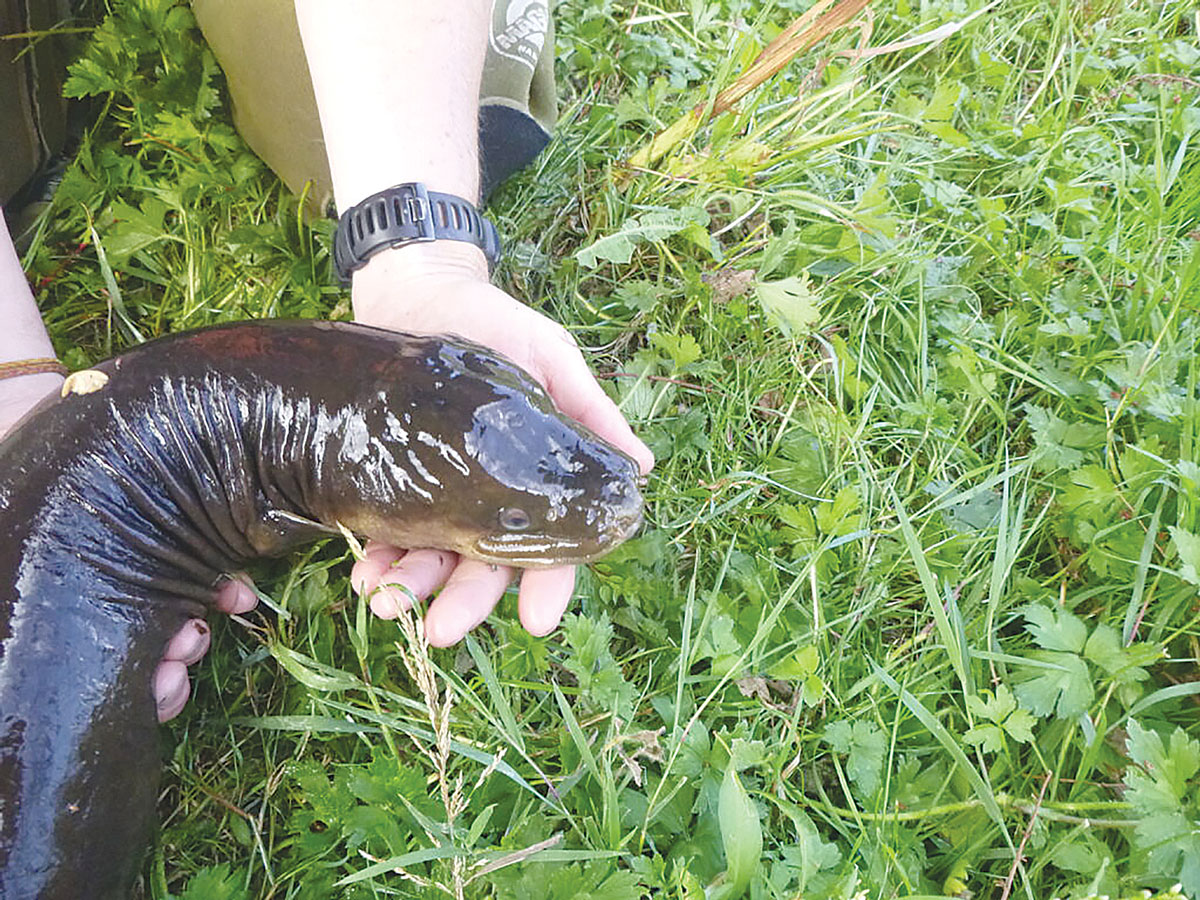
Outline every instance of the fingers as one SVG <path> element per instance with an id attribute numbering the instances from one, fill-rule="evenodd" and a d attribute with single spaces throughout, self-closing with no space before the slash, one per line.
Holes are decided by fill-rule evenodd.
<path id="1" fill-rule="evenodd" d="M 431 645 L 442 647 L 456 643 L 490 614 L 512 579 L 514 572 L 511 568 L 460 558 L 454 553 L 429 549 L 406 551 L 371 541 L 365 545 L 365 559 L 356 562 L 351 573 L 352 587 L 361 594 L 368 593 L 372 612 L 381 618 L 393 619 L 415 599 L 420 601 L 441 589 L 425 615 L 425 635 Z M 523 571 L 519 596 L 519 612 L 522 623 L 530 633 L 541 636 L 550 633 L 558 624 L 572 597 L 576 571 L 573 566 Z"/>
<path id="2" fill-rule="evenodd" d="M 463 558 L 453 570 L 441 592 L 431 604 L 425 618 L 425 635 L 431 645 L 441 647 L 450 646 L 465 637 L 466 633 L 486 619 L 504 592 L 514 573 L 514 569 Z"/>
<path id="3" fill-rule="evenodd" d="M 215 595 L 215 606 L 219 611 L 229 614 L 241 614 L 249 611 L 257 605 L 258 599 L 253 587 L 253 583 L 246 573 L 237 573 L 223 579 L 217 588 Z"/>
<path id="4" fill-rule="evenodd" d="M 351 569 L 351 587 L 359 594 L 368 593 L 378 586 L 385 572 L 404 555 L 405 551 L 373 540 L 368 540 L 364 547 L 364 559 L 356 560 Z"/>
<path id="5" fill-rule="evenodd" d="M 406 608 L 415 600 L 422 601 L 447 582 L 459 561 L 457 554 L 447 551 L 419 549 L 407 553 L 387 571 L 378 592 L 372 597 L 371 606 L 373 611 L 385 618 L 394 618 L 402 607 Z"/>
<path id="6" fill-rule="evenodd" d="M 211 634 L 208 624 L 202 619 L 191 619 L 169 641 L 163 654 L 163 660 L 183 663 L 185 667 L 199 661 L 205 654 L 209 648 L 211 640 Z"/>
<path id="7" fill-rule="evenodd" d="M 567 331 L 559 329 L 559 340 L 546 342 L 540 349 L 543 359 L 539 360 L 539 369 L 547 389 L 563 413 L 575 419 L 635 459 L 643 475 L 653 469 L 654 457 L 647 445 L 636 436 L 618 407 L 603 390 L 588 368 L 580 351 Z"/>
<path id="8" fill-rule="evenodd" d="M 152 690 L 159 722 L 166 722 L 178 715 L 185 706 L 190 694 L 187 667 L 199 661 L 208 650 L 211 642 L 211 631 L 204 619 L 191 619 L 168 641 L 152 681 Z M 242 572 L 222 580 L 214 592 L 214 604 L 219 611 L 232 614 L 244 613 L 255 607 L 258 601 L 251 580 Z"/>
<path id="9" fill-rule="evenodd" d="M 450 551 L 428 550 L 404 551 L 371 541 L 365 549 L 365 559 L 357 562 L 350 573 L 354 590 L 369 593 L 372 611 L 382 618 L 394 618 L 414 597 L 419 600 L 442 588 L 425 615 L 425 633 L 430 645 L 444 647 L 457 643 L 472 629 L 488 617 L 515 574 L 511 568 L 460 558 Z M 159 722 L 165 722 L 179 715 L 191 694 L 187 666 L 200 660 L 208 649 L 212 634 L 204 620 L 192 619 L 170 640 L 154 676 L 152 688 Z M 576 570 L 572 567 L 523 571 L 518 602 L 521 622 L 532 635 L 546 635 L 557 627 L 572 597 Z M 225 580 L 217 590 L 217 606 L 225 612 L 240 613 L 253 608 L 257 600 L 248 577 L 240 575 Z"/>
<path id="10" fill-rule="evenodd" d="M 518 601 L 519 619 L 529 633 L 536 636 L 544 636 L 554 630 L 558 625 L 571 600 L 575 583 L 576 568 L 572 566 L 535 570 L 527 570 L 522 573 Z"/>
<path id="11" fill-rule="evenodd" d="M 512 569 L 464 559 L 457 566 L 439 595 L 431 604 L 425 619 L 426 638 L 432 646 L 450 646 L 465 637 L 466 633 L 486 619 L 504 592 L 514 573 Z M 530 633 L 539 636 L 547 634 L 556 628 L 570 602 L 575 582 L 575 567 L 522 571 L 518 603 L 521 622 Z"/>
<path id="12" fill-rule="evenodd" d="M 177 660 L 163 660 L 157 667 L 153 680 L 152 688 L 156 703 L 157 718 L 160 723 L 168 721 L 178 715 L 183 710 L 190 693 L 190 688 L 186 664 Z"/>
<path id="13" fill-rule="evenodd" d="M 458 554 L 440 550 L 415 550 L 406 554 L 385 573 L 377 590 L 371 596 L 371 612 L 384 619 L 393 619 L 413 604 L 414 599 L 419 602 L 445 584 L 458 561 Z"/>
<path id="14" fill-rule="evenodd" d="M 458 561 L 458 555 L 448 551 L 428 549 L 405 551 L 379 544 L 369 543 L 366 549 L 366 559 L 356 563 L 351 574 L 352 584 L 356 591 L 368 594 L 372 612 L 384 619 L 394 619 L 401 609 L 408 608 L 414 600 L 421 601 L 447 582 Z"/>

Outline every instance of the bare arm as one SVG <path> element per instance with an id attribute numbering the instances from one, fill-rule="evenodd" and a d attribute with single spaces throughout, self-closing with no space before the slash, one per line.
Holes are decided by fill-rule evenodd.
<path id="1" fill-rule="evenodd" d="M 343 210 L 374 192 L 404 180 L 425 182 L 428 188 L 478 200 L 477 112 L 490 5 L 486 0 L 442 0 L 424 3 L 389 0 L 296 0 L 296 10 L 317 100 L 338 206 Z"/>
<path id="2" fill-rule="evenodd" d="M 379 190 L 405 181 L 423 181 L 429 189 L 478 199 L 478 95 L 491 5 L 485 0 L 447 0 L 419 3 L 385 0 L 296 0 L 296 11 L 322 123 L 338 207 L 343 210 Z M 542 381 L 562 409 L 633 455 L 647 471 L 654 459 L 591 375 L 571 336 L 560 326 L 491 285 L 482 251 L 461 242 L 437 241 L 377 253 L 354 277 L 352 296 L 356 319 L 371 324 L 414 331 L 459 333 L 505 353 Z M 426 633 L 433 644 L 452 644 L 486 617 L 515 573 L 434 550 L 409 552 L 372 545 L 352 576 L 359 590 L 373 591 L 372 606 L 379 615 L 394 616 L 409 594 L 386 585 L 402 585 L 420 598 L 443 588 L 426 615 Z M 570 600 L 575 570 L 565 568 L 524 572 L 519 599 L 521 621 L 533 633 L 553 630 Z"/>
<path id="3" fill-rule="evenodd" d="M 33 295 L 27 282 L 6 226 L 0 221 L 0 318 L 5 324 L 0 330 L 0 362 L 54 356 L 54 350 L 43 323 Z M 51 373 L 38 373 L 0 380 L 0 437 L 41 398 L 62 385 L 62 376 Z"/>

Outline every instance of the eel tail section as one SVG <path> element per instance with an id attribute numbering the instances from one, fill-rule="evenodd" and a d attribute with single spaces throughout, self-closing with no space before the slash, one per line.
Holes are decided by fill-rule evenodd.
<path id="1" fill-rule="evenodd" d="M 260 321 L 185 333 L 142 345 L 69 382 L 63 397 L 46 399 L 0 446 L 0 896 L 9 900 L 105 900 L 127 897 L 153 824 L 160 762 L 151 678 L 167 641 L 189 618 L 205 614 L 218 581 L 256 557 L 278 555 L 344 527 L 404 547 L 436 547 L 515 567 L 573 564 L 593 559 L 636 531 L 642 514 L 634 462 L 560 414 L 528 374 L 490 351 L 457 339 L 410 335 L 339 323 Z"/>

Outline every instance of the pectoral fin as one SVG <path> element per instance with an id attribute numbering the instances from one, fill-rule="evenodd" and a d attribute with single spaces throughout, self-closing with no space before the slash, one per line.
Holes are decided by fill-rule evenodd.
<path id="1" fill-rule="evenodd" d="M 259 521 L 251 526 L 248 536 L 255 549 L 263 555 L 272 556 L 280 555 L 298 546 L 312 542 L 321 538 L 340 534 L 337 529 L 325 525 L 315 520 L 285 510 L 271 509 Z"/>

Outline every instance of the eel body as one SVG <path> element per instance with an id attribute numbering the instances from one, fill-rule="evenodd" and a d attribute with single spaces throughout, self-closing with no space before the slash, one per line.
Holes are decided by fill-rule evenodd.
<path id="1" fill-rule="evenodd" d="M 204 614 L 220 578 L 256 557 L 276 555 L 329 533 L 335 525 L 403 547 L 438 547 L 496 563 L 526 567 L 588 562 L 630 535 L 641 521 L 635 462 L 556 411 L 544 391 L 517 366 L 474 344 L 335 323 L 261 321 L 194 331 L 145 344 L 96 367 L 101 374 L 44 403 L 0 445 L 0 892 L 5 900 L 126 898 L 152 825 L 160 762 L 151 678 L 167 641 L 189 618 Z"/>

